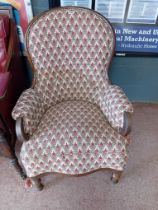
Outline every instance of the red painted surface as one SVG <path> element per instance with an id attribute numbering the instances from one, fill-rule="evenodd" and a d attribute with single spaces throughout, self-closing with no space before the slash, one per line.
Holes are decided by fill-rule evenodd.
<path id="1" fill-rule="evenodd" d="M 14 30 L 10 33 L 12 33 L 10 37 L 14 38 L 13 43 L 13 49 L 9 52 L 7 48 L 7 60 L 10 52 L 11 54 L 11 60 L 8 67 L 5 70 L 5 74 L 2 75 L 2 72 L 0 75 L 0 93 L 2 93 L 0 99 L 0 113 L 7 125 L 11 131 L 12 134 L 15 138 L 15 123 L 12 118 L 11 115 L 12 110 L 15 104 L 21 93 L 25 88 L 26 90 L 26 79 L 25 77 L 23 65 L 20 57 L 19 44 L 16 33 L 16 29 L 14 25 Z M 11 141 L 13 141 L 9 143 L 15 144 L 15 139 L 14 137 Z M 4 127 L 0 121 L 0 127 L 4 128 Z M 3 48 L 0 48 L 0 53 L 4 50 Z"/>

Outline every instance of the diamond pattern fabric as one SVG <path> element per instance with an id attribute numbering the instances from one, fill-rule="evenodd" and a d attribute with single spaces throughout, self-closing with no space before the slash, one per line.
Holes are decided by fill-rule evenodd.
<path id="1" fill-rule="evenodd" d="M 36 92 L 32 89 L 31 88 L 26 90 L 25 90 L 20 97 L 16 104 L 16 106 L 12 112 L 12 115 L 15 120 L 19 118 L 23 118 L 24 122 L 24 128 L 26 133 L 32 135 L 36 129 L 45 111 L 45 109 L 42 97 Z"/>
<path id="2" fill-rule="evenodd" d="M 132 106 L 120 87 L 110 84 L 108 76 L 108 69 L 113 55 L 115 44 L 115 38 L 113 30 L 109 22 L 101 15 L 91 10 L 75 7 L 65 7 L 52 9 L 35 18 L 30 24 L 27 30 L 26 37 L 26 45 L 29 57 L 34 67 L 34 81 L 33 86 L 22 94 L 13 110 L 12 115 L 15 120 L 20 117 L 24 119 L 24 124 L 25 132 L 29 134 L 29 141 L 23 143 L 20 156 L 28 177 L 32 177 L 45 172 L 57 172 L 69 174 L 80 174 L 95 170 L 99 168 L 110 168 L 122 171 L 126 163 L 127 155 L 127 138 L 122 136 L 117 132 L 119 128 L 122 128 L 124 123 L 124 112 L 133 112 Z"/>
<path id="3" fill-rule="evenodd" d="M 122 170 L 125 165 L 127 156 L 127 149 L 126 151 L 127 140 L 112 129 L 102 112 L 94 105 L 88 102 L 76 101 L 69 101 L 60 103 L 54 106 L 45 113 L 37 130 L 28 142 L 23 143 L 21 154 L 21 160 L 27 172 L 27 175 L 31 177 L 44 172 L 58 172 L 68 174 L 81 174 L 100 168 L 111 168 L 119 170 Z"/>
<path id="4" fill-rule="evenodd" d="M 118 130 L 123 127 L 124 121 L 124 112 L 128 112 L 131 113 L 133 112 L 133 108 L 132 104 L 131 104 L 121 88 L 115 85 L 109 85 L 105 91 L 101 94 L 100 93 L 100 97 L 99 104 L 101 109 L 107 118 L 112 127 Z"/>
<path id="5" fill-rule="evenodd" d="M 111 57 L 112 58 L 115 41 L 113 30 L 107 20 L 100 15 L 90 10 L 76 8 L 70 9 L 60 8 L 47 12 L 41 17 L 36 20 L 28 29 L 26 42 L 27 48 L 35 69 L 35 90 L 42 95 L 44 95 L 45 100 L 43 101 L 49 106 L 63 100 L 76 99 L 80 100 L 87 99 L 92 101 L 91 87 L 98 89 L 105 87 L 108 83 L 107 76 L 107 71 Z"/>

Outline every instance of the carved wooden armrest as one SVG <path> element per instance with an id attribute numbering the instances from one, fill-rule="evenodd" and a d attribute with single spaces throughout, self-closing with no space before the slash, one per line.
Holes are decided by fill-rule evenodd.
<path id="1" fill-rule="evenodd" d="M 15 125 L 16 130 L 16 134 L 19 141 L 24 142 L 24 141 L 28 141 L 29 137 L 30 136 L 26 134 L 24 130 L 23 121 L 23 119 L 22 118 L 18 118 L 16 121 L 16 127 Z"/>
<path id="2" fill-rule="evenodd" d="M 126 136 L 130 133 L 131 129 L 131 113 L 127 112 L 124 112 L 124 122 L 123 127 L 119 129 L 119 133 L 124 136 Z"/>

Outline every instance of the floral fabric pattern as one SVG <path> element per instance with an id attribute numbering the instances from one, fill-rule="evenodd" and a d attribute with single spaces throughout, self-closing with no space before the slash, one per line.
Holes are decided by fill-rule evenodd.
<path id="1" fill-rule="evenodd" d="M 110 61 L 113 54 L 113 50 L 115 45 L 115 40 L 112 27 L 110 25 L 107 20 L 98 14 L 86 9 L 76 8 L 70 9 L 58 8 L 51 11 L 46 12 L 43 16 L 37 19 L 28 29 L 26 37 L 26 45 L 35 69 L 35 84 L 34 89 L 39 93 L 44 96 L 44 102 L 47 107 L 62 101 L 63 100 L 80 100 L 87 99 L 91 101 L 93 96 L 91 87 L 95 87 L 96 90 L 105 87 L 108 83 L 108 79 L 107 72 Z"/>
<path id="2" fill-rule="evenodd" d="M 127 156 L 127 138 L 123 137 L 117 132 L 117 128 L 123 127 L 124 120 L 123 113 L 133 111 L 132 106 L 123 92 L 119 87 L 110 84 L 107 71 L 112 57 L 115 45 L 115 39 L 113 30 L 110 24 L 104 17 L 93 11 L 83 8 L 69 7 L 63 8 L 56 8 L 44 13 L 33 21 L 29 26 L 26 35 L 26 46 L 31 60 L 34 67 L 34 83 L 33 87 L 25 91 L 18 101 L 13 111 L 12 115 L 15 120 L 22 116 L 24 123 L 25 131 L 30 134 L 29 141 L 23 143 L 20 156 L 28 176 L 32 177 L 45 172 L 57 172 L 69 174 L 80 174 L 95 170 L 99 168 L 110 168 L 118 170 L 122 170 L 126 164 Z"/>
<path id="3" fill-rule="evenodd" d="M 32 135 L 36 129 L 45 111 L 45 110 L 42 97 L 32 89 L 31 88 L 24 91 L 17 102 L 12 112 L 12 116 L 14 120 L 17 120 L 19 118 L 23 118 L 24 122 L 24 128 L 26 133 Z"/>
<path id="4" fill-rule="evenodd" d="M 126 163 L 127 155 L 127 140 L 112 129 L 105 117 L 98 107 L 88 102 L 76 101 L 66 101 L 58 104 L 49 109 L 44 115 L 36 131 L 29 141 L 23 143 L 21 154 L 21 159 L 29 177 L 32 177 L 45 172 L 54 172 L 52 171 L 68 174 L 82 174 L 100 168 L 111 168 L 119 170 L 123 170 Z"/>
<path id="5" fill-rule="evenodd" d="M 100 102 L 100 107 L 103 112 L 107 118 L 112 127 L 116 129 L 117 131 L 119 128 L 123 128 L 124 120 L 124 112 L 128 112 L 131 113 L 133 112 L 133 108 L 132 104 L 131 104 L 121 88 L 115 85 L 109 85 L 107 89 L 103 93 L 100 97 L 101 97 Z"/>

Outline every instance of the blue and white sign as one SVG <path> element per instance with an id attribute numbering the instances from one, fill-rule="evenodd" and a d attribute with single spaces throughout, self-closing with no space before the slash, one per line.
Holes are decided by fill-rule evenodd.
<path id="1" fill-rule="evenodd" d="M 125 12 L 127 1 L 128 0 L 119 0 L 121 1 L 115 0 L 108 1 L 106 0 L 96 0 L 95 3 L 95 10 L 99 12 L 106 17 L 112 22 L 118 23 L 122 23 L 124 20 Z"/>
<path id="2" fill-rule="evenodd" d="M 75 6 L 86 7 L 91 9 L 92 7 L 92 0 L 61 0 L 60 3 L 61 6 Z"/>
<path id="3" fill-rule="evenodd" d="M 147 26 L 115 26 L 116 40 L 116 51 L 119 52 L 141 52 L 154 53 L 158 53 L 158 28 L 157 26 L 153 27 Z"/>
<path id="4" fill-rule="evenodd" d="M 99 12 L 110 20 L 114 27 L 116 35 L 116 53 L 132 53 L 136 52 L 141 53 L 154 53 L 158 54 L 158 0 L 95 0 L 95 10 Z"/>
<path id="5" fill-rule="evenodd" d="M 133 23 L 150 24 L 156 24 L 157 17 L 158 13 L 158 0 L 131 0 L 130 3 L 128 12 L 127 23 Z"/>

